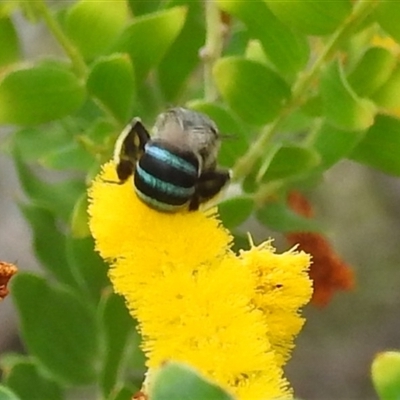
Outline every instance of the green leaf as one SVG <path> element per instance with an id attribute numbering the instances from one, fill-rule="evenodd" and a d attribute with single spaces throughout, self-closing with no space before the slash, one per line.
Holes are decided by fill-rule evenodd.
<path id="1" fill-rule="evenodd" d="M 204 2 L 200 0 L 193 0 L 189 2 L 186 0 L 172 0 L 168 2 L 168 7 L 187 4 L 188 8 L 188 14 L 182 29 L 177 37 L 160 63 L 158 69 L 158 81 L 166 102 L 176 102 L 177 98 L 182 91 L 187 88 L 186 82 L 189 76 L 199 64 L 199 51 L 205 40 L 205 34 L 204 19 L 202 18 Z"/>
<path id="2" fill-rule="evenodd" d="M 48 62 L 42 62 L 35 65 L 13 70 L 6 74 L 0 82 L 0 123 L 6 124 L 29 125 L 33 125 L 42 123 L 61 118 L 75 111 L 83 104 L 85 97 L 85 90 L 78 78 L 64 65 L 60 63 Z"/>
<path id="3" fill-rule="evenodd" d="M 254 39 L 249 41 L 245 50 L 245 55 L 246 59 L 258 62 L 262 64 L 264 64 L 268 67 L 272 66 L 271 65 L 270 61 L 269 61 L 260 41 Z"/>
<path id="4" fill-rule="evenodd" d="M 80 0 L 74 4 L 68 10 L 65 20 L 65 26 L 67 34 L 71 38 L 82 54 L 87 59 L 91 59 L 106 52 L 115 41 L 128 22 L 128 7 L 126 1 L 114 1 L 111 7 L 106 3 L 100 1 L 86 0 Z"/>
<path id="5" fill-rule="evenodd" d="M 89 230 L 87 210 L 88 206 L 87 196 L 86 193 L 83 193 L 76 203 L 73 210 L 72 214 L 71 223 L 71 230 L 73 238 L 84 238 L 90 235 L 90 230 Z"/>
<path id="6" fill-rule="evenodd" d="M 199 100 L 188 103 L 188 107 L 197 111 L 207 114 L 217 125 L 222 137 L 221 149 L 220 149 L 218 157 L 219 164 L 226 167 L 232 167 L 239 157 L 244 154 L 249 145 L 251 139 L 249 133 L 243 129 L 243 128 L 234 117 L 231 112 L 219 104 Z"/>
<path id="7" fill-rule="evenodd" d="M 116 119 L 124 124 L 131 118 L 136 94 L 136 89 L 134 71 L 130 58 L 126 55 L 122 54 L 113 54 L 109 56 L 100 58 L 95 62 L 90 71 L 87 83 L 88 92 L 99 100 L 104 107 L 111 112 Z"/>
<path id="8" fill-rule="evenodd" d="M 321 83 L 321 92 L 327 120 L 333 125 L 344 130 L 360 130 L 368 128 L 373 124 L 376 108 L 374 104 L 369 100 L 358 97 L 346 80 L 342 67 L 338 62 L 334 62 L 328 67 L 323 72 Z"/>
<path id="9" fill-rule="evenodd" d="M 33 202 L 37 205 L 43 207 L 64 220 L 65 222 L 69 222 L 72 211 L 76 201 L 85 190 L 86 189 L 84 183 L 79 180 L 65 180 L 55 184 L 50 184 L 43 181 L 36 176 L 21 160 L 18 154 L 14 154 L 14 158 L 20 183 L 25 193 L 29 198 Z"/>
<path id="10" fill-rule="evenodd" d="M 42 156 L 39 161 L 42 166 L 52 169 L 81 171 L 85 172 L 90 169 L 92 165 L 96 162 L 95 156 L 89 153 L 78 140 L 77 136 L 68 143 Z"/>
<path id="11" fill-rule="evenodd" d="M 105 398 L 109 396 L 111 392 L 115 389 L 117 384 L 122 378 L 121 373 L 122 365 L 124 361 L 124 354 L 134 326 L 134 320 L 129 314 L 127 307 L 123 298 L 110 292 L 104 299 L 101 305 L 100 312 L 100 319 L 102 327 L 105 333 L 105 350 L 104 361 L 102 368 L 100 380 L 103 394 Z"/>
<path id="12" fill-rule="evenodd" d="M 147 14 L 158 10 L 162 1 L 160 0 L 145 1 L 141 0 L 128 0 L 129 7 L 131 8 L 133 15 L 138 16 L 138 15 Z"/>
<path id="13" fill-rule="evenodd" d="M 273 13 L 283 22 L 289 27 L 293 27 L 305 34 L 310 35 L 324 35 L 332 33 L 339 27 L 350 13 L 352 8 L 350 0 L 337 0 L 333 1 L 325 0 L 292 0 L 288 1 L 274 0 L 265 0 Z"/>
<path id="14" fill-rule="evenodd" d="M 322 230 L 320 225 L 314 219 L 306 218 L 296 213 L 289 208 L 286 203 L 275 202 L 266 204 L 264 207 L 256 211 L 256 216 L 259 221 L 273 230 L 280 232 L 319 232 Z"/>
<path id="15" fill-rule="evenodd" d="M 263 181 L 270 181 L 280 179 L 284 179 L 303 174 L 318 165 L 320 161 L 319 155 L 313 149 L 292 145 L 282 145 L 277 147 L 270 160 L 267 159 L 267 163 L 260 169 L 259 178 L 260 180 L 261 176 Z M 261 174 L 264 169 L 265 173 Z"/>
<path id="16" fill-rule="evenodd" d="M 33 245 L 36 255 L 44 268 L 55 276 L 58 281 L 71 286 L 76 286 L 75 280 L 68 265 L 65 253 L 65 235 L 60 230 L 53 214 L 47 210 L 33 205 L 20 205 L 21 211 L 31 226 L 33 233 Z"/>
<path id="17" fill-rule="evenodd" d="M 387 352 L 379 353 L 374 360 L 371 368 L 373 384 L 379 396 L 380 400 L 400 400 L 400 352 L 389 351 Z"/>
<path id="18" fill-rule="evenodd" d="M 122 33 L 114 47 L 114 51 L 124 52 L 128 53 L 132 60 L 134 66 L 136 77 L 136 81 L 139 85 L 143 81 L 151 69 L 157 66 L 181 30 L 185 21 L 186 11 L 186 7 L 176 7 L 163 11 L 136 18 Z"/>
<path id="19" fill-rule="evenodd" d="M 164 366 L 158 371 L 150 388 L 149 398 L 153 400 L 169 400 L 173 399 L 186 400 L 234 400 L 234 398 L 218 386 L 199 375 L 196 371 L 182 364 L 170 362 Z"/>
<path id="20" fill-rule="evenodd" d="M 283 80 L 274 72 L 262 64 L 239 57 L 226 57 L 217 61 L 214 67 L 214 78 L 217 86 L 222 96 L 232 110 L 245 121 L 253 125 L 263 125 L 271 121 L 278 113 L 283 105 L 290 95 L 290 90 Z"/>
<path id="21" fill-rule="evenodd" d="M 381 47 L 372 47 L 367 50 L 348 78 L 349 83 L 356 93 L 360 96 L 370 96 L 386 82 L 392 73 L 396 64 L 396 57 L 389 51 Z"/>
<path id="22" fill-rule="evenodd" d="M 321 168 L 328 169 L 342 159 L 347 157 L 355 147 L 362 139 L 366 131 L 345 131 L 334 127 L 327 123 L 324 123 L 313 136 L 312 147 L 319 153 L 321 160 Z"/>
<path id="23" fill-rule="evenodd" d="M 98 254 L 95 251 L 93 238 L 89 236 L 85 238 L 76 238 L 69 236 L 66 239 L 66 255 L 69 268 L 85 294 L 96 304 L 97 304 L 105 288 L 109 287 L 110 284 L 107 275 L 108 267 Z"/>
<path id="24" fill-rule="evenodd" d="M 224 48 L 224 55 L 229 56 L 242 56 L 245 54 L 249 41 L 253 38 L 251 38 L 247 28 L 244 24 L 234 24 L 232 27 L 232 32 L 230 33 L 230 37 Z"/>
<path id="25" fill-rule="evenodd" d="M 135 389 L 128 387 L 122 387 L 122 388 L 117 391 L 117 392 L 111 394 L 107 399 L 108 400 L 132 400 L 135 393 L 137 393 L 139 391 L 136 387 Z"/>
<path id="26" fill-rule="evenodd" d="M 0 400 L 22 400 L 13 392 L 8 388 L 2 385 L 0 385 Z"/>
<path id="27" fill-rule="evenodd" d="M 250 1 L 244 0 L 217 0 L 219 7 L 226 12 L 233 15 L 243 21 L 246 25 L 251 36 L 261 42 L 266 54 L 279 72 L 293 79 L 296 75 L 307 63 L 309 51 L 308 43 L 305 37 L 293 31 L 278 20 L 269 9 L 263 0 L 254 0 Z"/>
<path id="28" fill-rule="evenodd" d="M 41 158 L 46 156 L 50 153 L 67 144 L 71 141 L 71 135 L 64 129 L 60 129 L 60 126 L 56 126 L 53 123 L 49 129 L 33 127 L 22 128 L 11 134 L 7 143 L 6 141 L 6 150 L 17 153 L 27 163 L 34 161 L 39 163 Z M 40 142 L 40 146 L 36 145 Z"/>
<path id="29" fill-rule="evenodd" d="M 29 127 L 20 129 L 13 133 L 5 142 L 4 149 L 11 153 L 16 153 L 27 163 L 34 162 L 48 168 L 54 169 L 73 170 L 86 172 L 97 160 L 95 157 L 95 152 L 89 152 L 85 145 L 82 135 L 76 133 L 82 130 L 82 126 L 78 125 L 77 121 L 67 121 L 63 120 L 40 128 L 34 127 Z M 93 121 L 91 127 L 94 127 Z"/>
<path id="30" fill-rule="evenodd" d="M 237 254 L 239 254 L 241 250 L 245 250 L 245 251 L 250 249 L 249 237 L 242 234 L 239 234 L 236 232 L 233 233 L 234 241 L 232 246 L 232 250 Z"/>
<path id="31" fill-rule="evenodd" d="M 18 395 L 21 400 L 43 399 L 52 400 L 63 400 L 64 398 L 63 390 L 59 384 L 43 375 L 36 365 L 31 362 L 25 361 L 17 364 L 11 369 L 7 375 L 6 384 Z M 0 399 L 2 398 L 0 393 Z"/>
<path id="32" fill-rule="evenodd" d="M 350 155 L 350 158 L 357 161 L 392 175 L 400 176 L 400 120 L 396 118 L 384 115 L 378 115 L 375 124 L 366 132 L 364 137 Z"/>
<path id="33" fill-rule="evenodd" d="M 20 273 L 12 280 L 12 296 L 20 315 L 22 328 L 21 330 L 24 341 L 32 355 L 45 367 L 49 375 L 69 384 L 87 384 L 94 381 L 96 374 L 95 368 L 97 353 L 97 338 L 96 325 L 94 316 L 83 302 L 69 291 L 63 288 L 49 285 L 44 279 L 34 275 Z"/>
<path id="34" fill-rule="evenodd" d="M 244 196 L 240 196 L 226 200 L 219 204 L 218 207 L 219 214 L 224 224 L 227 229 L 232 229 L 236 227 L 247 220 L 251 214 L 254 207 L 254 203 L 252 199 Z"/>
<path id="35" fill-rule="evenodd" d="M 400 65 L 398 65 L 393 72 L 389 78 L 382 86 L 382 87 L 373 94 L 372 98 L 377 105 L 395 113 L 399 111 L 400 105 L 400 98 L 399 94 L 400 90 Z"/>
<path id="36" fill-rule="evenodd" d="M 0 16 L 0 43 L 2 43 L 0 54 L 0 67 L 9 65 L 19 60 L 20 56 L 20 50 L 19 41 L 16 30 L 11 19 L 5 16 Z"/>
<path id="37" fill-rule="evenodd" d="M 396 1 L 380 1 L 377 6 L 375 13 L 377 19 L 382 28 L 388 33 L 400 44 L 400 27 L 399 23 L 400 17 L 400 3 Z"/>

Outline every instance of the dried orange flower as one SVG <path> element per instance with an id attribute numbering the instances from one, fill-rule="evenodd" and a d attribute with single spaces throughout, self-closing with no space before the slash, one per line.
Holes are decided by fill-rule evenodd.
<path id="1" fill-rule="evenodd" d="M 298 243 L 300 249 L 312 255 L 312 263 L 309 272 L 310 276 L 314 283 L 314 290 L 311 303 L 318 306 L 324 306 L 328 304 L 335 292 L 339 290 L 351 290 L 354 286 L 354 279 L 353 272 L 348 264 L 340 258 L 331 245 L 326 237 L 317 232 L 292 232 L 285 235 L 290 245 Z M 288 202 L 291 208 L 300 215 L 309 218 L 313 217 L 313 210 L 311 205 L 305 197 L 297 191 L 292 191 L 288 198 Z"/>
<path id="2" fill-rule="evenodd" d="M 0 262 L 0 299 L 4 299 L 8 294 L 9 292 L 7 287 L 8 283 L 11 278 L 17 271 L 17 267 L 13 264 L 1 261 Z"/>

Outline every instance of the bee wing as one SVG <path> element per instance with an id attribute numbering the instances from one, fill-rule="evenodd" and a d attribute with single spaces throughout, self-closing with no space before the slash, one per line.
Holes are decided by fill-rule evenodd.
<path id="1" fill-rule="evenodd" d="M 125 181 L 133 173 L 136 162 L 141 156 L 143 154 L 145 145 L 150 138 L 150 136 L 147 130 L 144 126 L 139 118 L 134 118 L 130 124 L 121 132 L 116 142 L 114 150 L 114 162 L 117 167 L 117 173 L 120 180 Z"/>

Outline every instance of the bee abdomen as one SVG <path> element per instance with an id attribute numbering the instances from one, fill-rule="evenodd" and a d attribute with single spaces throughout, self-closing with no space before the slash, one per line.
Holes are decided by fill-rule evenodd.
<path id="1" fill-rule="evenodd" d="M 190 153 L 179 153 L 175 150 L 169 149 L 165 145 L 152 142 L 146 144 L 144 154 L 137 163 L 134 180 L 136 192 L 141 199 L 143 201 L 151 207 L 163 211 L 174 211 L 182 207 L 189 202 L 195 191 L 195 184 L 198 178 L 199 162 L 196 156 Z"/>

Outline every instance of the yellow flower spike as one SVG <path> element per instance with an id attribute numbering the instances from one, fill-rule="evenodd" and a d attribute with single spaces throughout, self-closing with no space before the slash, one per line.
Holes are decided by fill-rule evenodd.
<path id="1" fill-rule="evenodd" d="M 89 190 L 90 204 L 90 227 L 100 254 L 111 263 L 110 276 L 115 291 L 124 296 L 130 312 L 138 321 L 149 370 L 145 388 L 151 384 L 152 373 L 167 360 L 180 361 L 189 364 L 236 395 L 239 400 L 266 400 L 279 397 L 292 398 L 291 389 L 283 375 L 282 366 L 287 359 L 295 337 L 304 322 L 297 312 L 311 297 L 311 283 L 306 273 L 310 258 L 306 254 L 293 251 L 277 255 L 269 242 L 236 256 L 230 248 L 232 237 L 219 221 L 215 209 L 207 212 L 160 213 L 149 208 L 137 198 L 130 180 L 122 185 L 110 183 L 117 180 L 114 163 L 110 162 L 105 165 Z"/>
<path id="2" fill-rule="evenodd" d="M 293 346 L 293 339 L 299 332 L 304 323 L 304 319 L 298 314 L 298 310 L 310 300 L 312 293 L 312 283 L 308 275 L 308 270 L 310 263 L 310 256 L 304 252 L 298 252 L 293 249 L 283 254 L 276 254 L 270 242 L 266 242 L 257 247 L 253 246 L 249 251 L 242 251 L 241 256 L 243 265 L 254 273 L 256 281 L 256 289 L 253 297 L 254 305 L 264 313 L 265 321 L 268 326 L 269 332 L 268 336 L 277 355 L 278 365 L 282 365 L 289 357 L 289 353 Z"/>
<path id="3" fill-rule="evenodd" d="M 98 245 L 98 250 L 103 258 L 111 260 L 126 253 L 135 252 L 140 247 L 145 247 L 152 250 L 146 254 L 144 250 L 140 253 L 152 257 L 153 250 L 157 249 L 156 259 L 163 255 L 167 261 L 198 264 L 222 256 L 226 248 L 233 239 L 227 230 L 219 229 L 220 223 L 216 218 L 205 218 L 204 214 L 200 212 L 174 213 L 174 214 L 161 213 L 151 209 L 140 201 L 134 192 L 131 179 L 122 185 L 116 184 L 118 180 L 113 162 L 109 162 L 103 166 L 102 172 L 95 180 L 89 191 L 89 196 L 92 200 L 89 210 L 91 231 Z M 188 225 L 196 226 L 197 230 L 188 230 Z M 203 237 L 198 235 L 205 233 L 209 236 Z M 170 229 L 165 229 L 167 224 Z"/>

